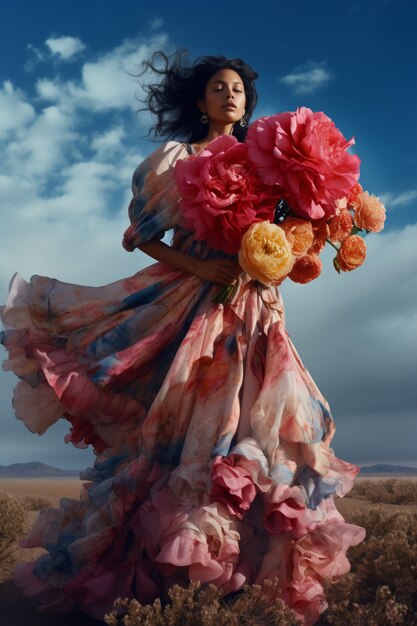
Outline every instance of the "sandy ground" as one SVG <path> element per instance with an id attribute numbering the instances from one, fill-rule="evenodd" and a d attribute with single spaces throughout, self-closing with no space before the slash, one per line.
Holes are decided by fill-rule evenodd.
<path id="1" fill-rule="evenodd" d="M 52 505 L 56 506 L 62 497 L 78 498 L 83 482 L 76 478 L 0 478 L 0 491 L 10 493 L 19 496 L 28 495 L 45 497 L 50 500 Z"/>
<path id="2" fill-rule="evenodd" d="M 47 614 L 38 611 L 35 603 L 27 599 L 13 583 L 10 576 L 5 576 L 0 582 L 0 626 L 99 626 L 103 622 L 98 622 L 79 612 L 65 615 Z M 0 490 L 20 496 L 25 495 L 40 496 L 48 499 L 54 507 L 62 497 L 78 498 L 82 484 L 81 480 L 72 478 L 42 479 L 8 479 L 0 478 Z M 364 499 L 344 497 L 335 499 L 339 511 L 345 516 L 348 510 L 368 509 L 371 505 Z M 42 553 L 42 550 L 24 550 L 16 549 L 16 561 L 28 561 L 32 560 Z M 417 515 L 417 503 L 413 505 L 404 505 L 400 508 Z M 387 510 L 399 510 L 397 505 L 384 504 L 380 505 Z M 30 514 L 31 522 L 37 515 L 37 511 Z"/>

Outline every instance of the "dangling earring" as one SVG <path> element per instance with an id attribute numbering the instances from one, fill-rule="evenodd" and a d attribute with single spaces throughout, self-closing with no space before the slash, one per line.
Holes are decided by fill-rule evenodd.
<path id="1" fill-rule="evenodd" d="M 241 127 L 245 127 L 246 125 L 246 121 L 244 117 L 243 116 L 240 120 L 239 124 Z"/>
<path id="2" fill-rule="evenodd" d="M 203 112 L 200 118 L 200 120 L 203 124 L 207 124 L 209 122 L 209 118 L 208 117 L 207 112 Z"/>

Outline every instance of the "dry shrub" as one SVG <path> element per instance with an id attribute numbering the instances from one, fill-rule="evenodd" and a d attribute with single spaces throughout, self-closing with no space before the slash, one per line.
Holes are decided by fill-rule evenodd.
<path id="1" fill-rule="evenodd" d="M 109 626 L 295 626 L 299 624 L 294 613 L 277 597 L 277 592 L 278 581 L 266 581 L 261 585 L 245 586 L 240 594 L 226 604 L 219 591 L 214 585 L 202 585 L 197 582 L 190 583 L 189 587 L 174 586 L 168 591 L 170 602 L 163 608 L 160 599 L 155 600 L 153 605 L 142 605 L 135 600 L 121 599 L 116 600 L 113 612 L 105 617 L 105 623 Z"/>
<path id="2" fill-rule="evenodd" d="M 24 495 L 20 499 L 27 512 L 28 511 L 41 511 L 49 508 L 53 505 L 50 500 L 42 496 Z"/>
<path id="3" fill-rule="evenodd" d="M 405 504 L 417 504 L 417 481 L 400 479 L 389 479 L 387 480 L 367 480 L 357 481 L 354 487 L 347 496 L 364 498 L 373 503 L 383 503 L 400 505 Z"/>
<path id="4" fill-rule="evenodd" d="M 367 528 L 367 538 L 364 542 L 348 551 L 353 571 L 337 584 L 327 586 L 326 594 L 329 605 L 327 616 L 328 623 L 337 626 L 345 626 L 349 624 L 357 626 L 412 626 L 417 625 L 417 524 L 415 519 L 408 513 L 402 511 L 389 513 L 377 507 L 364 512 L 357 511 L 349 513 L 349 521 Z"/>
<path id="5" fill-rule="evenodd" d="M 20 499 L 12 495 L 0 491 L 0 573 L 2 574 L 10 569 L 11 565 L 13 547 L 15 543 L 24 531 L 27 517 L 27 512 Z"/>
<path id="6" fill-rule="evenodd" d="M 345 626 L 349 625 L 360 626 L 414 626 L 417 622 L 413 618 L 409 616 L 409 607 L 396 601 L 391 592 L 388 586 L 383 586 L 376 589 L 374 601 L 364 605 L 354 602 L 350 599 L 334 598 L 331 607 L 328 612 L 327 619 L 327 623 L 337 626 Z M 344 598 L 349 597 L 347 586 L 345 586 L 343 592 Z"/>

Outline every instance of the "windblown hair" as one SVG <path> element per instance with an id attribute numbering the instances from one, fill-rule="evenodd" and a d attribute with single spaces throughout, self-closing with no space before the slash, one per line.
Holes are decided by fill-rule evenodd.
<path id="1" fill-rule="evenodd" d="M 251 117 L 257 103 L 258 98 L 254 83 L 258 76 L 242 59 L 238 58 L 229 59 L 222 56 L 202 56 L 197 58 L 193 64 L 188 64 L 188 51 L 182 50 L 177 52 L 170 58 L 162 51 L 155 52 L 150 60 L 144 62 L 139 76 L 146 74 L 150 71 L 161 78 L 157 82 L 143 85 L 147 96 L 143 100 L 145 106 L 139 110 L 149 110 L 156 116 L 157 121 L 150 129 L 149 133 L 169 139 L 174 139 L 193 143 L 205 138 L 208 127 L 201 122 L 201 113 L 197 106 L 197 100 L 204 98 L 206 85 L 211 77 L 218 71 L 222 69 L 232 69 L 238 73 L 244 85 L 246 99 L 245 118 L 247 124 Z M 233 129 L 233 134 L 239 141 L 243 141 L 246 134 L 247 126 L 243 127 L 236 123 Z"/>

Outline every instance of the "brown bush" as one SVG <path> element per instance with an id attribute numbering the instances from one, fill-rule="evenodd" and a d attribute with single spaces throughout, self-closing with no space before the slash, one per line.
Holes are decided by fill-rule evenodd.
<path id="1" fill-rule="evenodd" d="M 10 570 L 12 563 L 12 554 L 15 543 L 22 534 L 25 527 L 27 516 L 26 510 L 19 498 L 0 491 L 0 575 Z"/>
<path id="2" fill-rule="evenodd" d="M 197 582 L 190 583 L 189 587 L 174 586 L 168 591 L 170 602 L 163 608 L 159 599 L 152 605 L 142 605 L 135 600 L 119 599 L 115 602 L 115 610 L 105 617 L 105 623 L 109 626 L 295 626 L 299 624 L 294 614 L 282 601 L 277 598 L 277 587 L 278 581 L 266 581 L 261 585 L 245 586 L 241 594 L 226 604 L 222 598 L 218 589 L 213 585 L 202 585 Z"/>
<path id="3" fill-rule="evenodd" d="M 417 625 L 417 522 L 411 515 L 402 511 L 389 513 L 377 507 L 365 512 L 353 512 L 348 515 L 349 521 L 367 528 L 367 538 L 363 543 L 351 549 L 349 553 L 352 568 L 352 572 L 337 584 L 326 586 L 326 594 L 329 605 L 327 616 L 328 623 L 337 626 L 345 626 L 350 623 L 358 626 Z"/>
<path id="4" fill-rule="evenodd" d="M 401 479 L 390 479 L 386 480 L 367 480 L 357 481 L 354 487 L 346 497 L 363 498 L 368 500 L 372 503 L 383 503 L 400 505 L 405 504 L 417 504 L 417 481 Z"/>
<path id="5" fill-rule="evenodd" d="M 41 496 L 25 495 L 20 497 L 20 499 L 27 512 L 28 511 L 41 511 L 51 507 L 52 505 L 50 500 Z"/>

